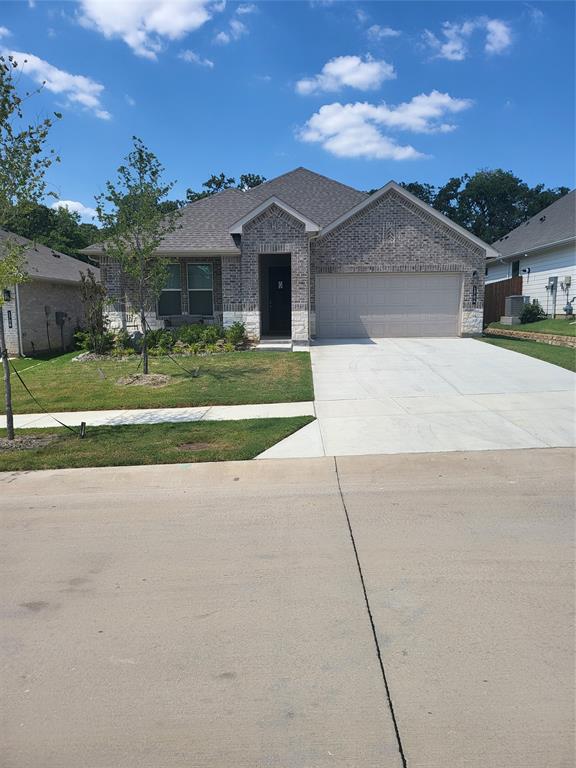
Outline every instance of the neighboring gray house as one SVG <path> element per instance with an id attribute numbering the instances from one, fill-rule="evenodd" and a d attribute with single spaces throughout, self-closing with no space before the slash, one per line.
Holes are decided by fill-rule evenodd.
<path id="1" fill-rule="evenodd" d="M 572 299 L 576 294 L 576 189 L 567 194 L 497 241 L 492 245 L 501 255 L 489 260 L 486 269 L 486 283 L 496 282 L 516 276 L 522 276 L 522 294 L 533 300 L 538 300 L 547 314 L 551 316 L 562 315 L 567 299 Z"/>
<path id="2" fill-rule="evenodd" d="M 45 246 L 7 232 L 0 229 L 0 243 L 8 237 L 27 246 L 25 254 L 27 268 L 30 278 L 26 283 L 9 288 L 5 294 L 2 308 L 8 352 L 11 356 L 49 352 L 71 347 L 75 330 L 82 325 L 84 312 L 80 296 L 80 272 L 90 268 L 99 280 L 99 269 Z"/>
<path id="3" fill-rule="evenodd" d="M 170 266 L 170 280 L 149 320 L 155 327 L 190 322 L 221 322 L 226 326 L 238 320 L 244 322 L 251 337 L 282 336 L 305 342 L 312 337 L 454 336 L 482 332 L 485 257 L 498 255 L 492 248 L 391 181 L 372 196 L 300 167 L 250 190 L 229 189 L 184 207 L 179 228 L 165 239 L 158 252 L 174 261 Z M 83 252 L 100 259 L 102 279 L 115 306 L 110 318 L 114 327 L 136 328 L 137 319 L 126 302 L 126 283 L 118 265 L 106 258 L 101 246 L 91 246 Z"/>

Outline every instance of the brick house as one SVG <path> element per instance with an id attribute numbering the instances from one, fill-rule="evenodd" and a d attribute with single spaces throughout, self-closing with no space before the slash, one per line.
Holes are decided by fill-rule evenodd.
<path id="1" fill-rule="evenodd" d="M 497 255 L 492 248 L 391 181 L 371 196 L 301 167 L 246 191 L 231 188 L 183 207 L 178 229 L 166 237 L 158 253 L 169 258 L 169 281 L 148 321 L 154 327 L 191 322 L 220 322 L 227 326 L 237 320 L 244 322 L 251 337 L 281 336 L 306 343 L 312 337 L 452 336 L 482 333 L 485 258 Z M 96 244 L 84 252 L 100 260 L 101 275 L 113 304 L 109 319 L 113 327 L 137 328 L 137 319 L 126 302 L 126 283 L 117 265 Z"/>
<path id="2" fill-rule="evenodd" d="M 99 269 L 53 249 L 0 229 L 0 242 L 8 238 L 27 246 L 25 253 L 26 267 L 29 277 L 28 281 L 18 286 L 9 287 L 5 292 L 2 308 L 7 349 L 10 356 L 31 355 L 71 348 L 75 330 L 83 324 L 84 313 L 80 292 L 81 272 L 90 268 L 99 280 Z"/>

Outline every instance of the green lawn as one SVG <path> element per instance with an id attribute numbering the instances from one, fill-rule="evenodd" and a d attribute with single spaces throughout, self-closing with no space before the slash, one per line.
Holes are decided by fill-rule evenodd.
<path id="1" fill-rule="evenodd" d="M 576 336 L 576 322 L 568 320 L 564 318 L 558 318 L 556 319 L 547 319 L 533 323 L 529 323 L 515 326 L 506 326 L 499 323 L 491 323 L 489 327 L 505 330 L 514 330 L 539 333 L 546 333 L 558 335 Z"/>
<path id="2" fill-rule="evenodd" d="M 304 401 L 313 400 L 313 388 L 309 353 L 247 351 L 214 355 L 177 358 L 187 370 L 199 369 L 199 375 L 194 379 L 167 357 L 150 358 L 150 372 L 168 374 L 174 378 L 167 386 L 159 388 L 140 386 L 120 386 L 116 383 L 119 378 L 137 372 L 139 357 L 124 361 L 70 362 L 76 353 L 71 353 L 40 362 L 29 359 L 15 361 L 24 381 L 46 410 L 57 411 L 175 407 Z M 12 374 L 15 413 L 35 413 L 41 410 L 30 398 L 17 377 Z M 3 404 L 3 383 L 0 382 L 0 396 Z"/>
<path id="3" fill-rule="evenodd" d="M 481 341 L 516 352 L 531 356 L 538 359 L 554 364 L 567 369 L 576 373 L 576 350 L 565 347 L 560 347 L 534 341 L 530 340 L 499 337 L 483 337 Z"/>
<path id="4" fill-rule="evenodd" d="M 312 416 L 234 421 L 100 427 L 88 427 L 85 439 L 80 439 L 64 428 L 17 430 L 17 435 L 58 435 L 57 440 L 42 448 L 22 450 L 0 450 L 0 471 L 32 470 L 83 467 L 202 462 L 251 459 L 266 449 L 314 420 Z M 5 430 L 0 430 L 0 436 L 5 436 Z"/>

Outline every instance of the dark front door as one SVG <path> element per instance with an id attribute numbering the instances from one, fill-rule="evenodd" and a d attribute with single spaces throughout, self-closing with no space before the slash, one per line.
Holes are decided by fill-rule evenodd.
<path id="1" fill-rule="evenodd" d="M 272 334 L 282 334 L 291 335 L 291 267 L 287 265 L 285 266 L 270 266 L 268 271 L 269 287 L 269 332 Z"/>

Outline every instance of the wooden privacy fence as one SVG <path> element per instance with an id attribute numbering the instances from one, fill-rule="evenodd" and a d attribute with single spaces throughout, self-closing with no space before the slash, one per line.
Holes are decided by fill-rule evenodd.
<path id="1" fill-rule="evenodd" d="M 505 315 L 505 299 L 509 296 L 522 294 L 522 276 L 518 276 L 492 283 L 485 285 L 484 304 L 484 326 L 499 321 L 501 316 Z"/>

